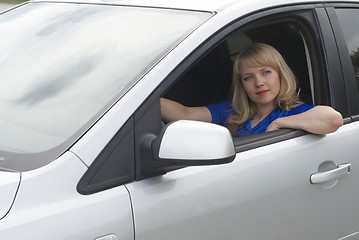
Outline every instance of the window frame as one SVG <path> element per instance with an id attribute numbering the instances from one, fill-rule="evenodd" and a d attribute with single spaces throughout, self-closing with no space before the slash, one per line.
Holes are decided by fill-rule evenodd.
<path id="1" fill-rule="evenodd" d="M 343 74 L 345 87 L 346 87 L 347 97 L 346 99 L 348 103 L 349 113 L 352 121 L 359 121 L 359 95 L 358 86 L 356 82 L 354 70 L 349 53 L 347 44 L 346 39 L 340 25 L 340 21 L 336 13 L 336 9 L 358 9 L 359 12 L 359 4 L 342 4 L 331 4 L 326 5 L 326 10 L 328 14 L 329 19 L 332 25 L 333 32 L 335 36 L 337 46 L 339 55 L 340 63 L 342 67 Z"/>

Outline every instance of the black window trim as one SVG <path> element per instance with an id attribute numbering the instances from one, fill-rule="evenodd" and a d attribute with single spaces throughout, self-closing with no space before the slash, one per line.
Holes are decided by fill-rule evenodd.
<path id="1" fill-rule="evenodd" d="M 346 40 L 344 34 L 341 29 L 340 23 L 336 13 L 336 8 L 347 9 L 359 9 L 359 4 L 349 4 L 339 3 L 337 4 L 327 4 L 326 9 L 327 13 L 332 26 L 333 32 L 335 36 L 339 57 L 341 63 L 344 80 L 345 88 L 346 86 L 347 97 L 346 99 L 348 103 L 349 112 L 350 116 L 353 121 L 359 121 L 359 104 L 358 106 L 359 98 L 359 92 L 357 91 L 358 87 L 356 83 L 355 75 L 354 71 L 348 50 Z"/>
<path id="2" fill-rule="evenodd" d="M 87 195 L 96 193 L 101 191 L 119 186 L 134 180 L 134 152 L 135 154 L 133 138 L 134 139 L 133 117 L 130 117 L 104 148 L 81 178 L 77 186 L 77 190 L 80 194 Z"/>

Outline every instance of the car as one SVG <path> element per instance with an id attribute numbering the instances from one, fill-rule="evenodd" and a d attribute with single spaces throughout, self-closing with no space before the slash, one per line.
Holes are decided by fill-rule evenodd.
<path id="1" fill-rule="evenodd" d="M 249 1 L 227 0 L 90 0 L 35 0 L 20 4 L 0 14 L 0 165 L 0 239 L 13 240 L 27 239 L 116 240 L 191 240 L 231 239 L 352 240 L 359 238 L 359 149 L 359 88 L 358 73 L 359 29 L 359 1 L 325 0 L 267 0 Z M 226 99 L 230 93 L 233 61 L 236 55 L 252 42 L 269 43 L 281 53 L 297 77 L 298 94 L 304 103 L 331 106 L 343 115 L 343 126 L 333 133 L 318 136 L 301 130 L 286 129 L 234 138 L 225 127 L 209 123 L 185 120 L 166 122 L 161 119 L 160 100 L 164 96 L 190 106 L 200 106 Z"/>

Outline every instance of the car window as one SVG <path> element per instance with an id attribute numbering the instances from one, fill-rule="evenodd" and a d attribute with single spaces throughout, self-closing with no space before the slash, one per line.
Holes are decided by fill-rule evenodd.
<path id="1" fill-rule="evenodd" d="M 305 41 L 299 30 L 294 25 L 284 22 L 279 23 L 269 23 L 264 25 L 254 26 L 230 34 L 225 40 L 221 42 L 204 56 L 182 77 L 177 81 L 164 97 L 177 101 L 188 106 L 201 106 L 226 99 L 231 98 L 231 93 L 232 71 L 234 60 L 238 53 L 250 44 L 254 42 L 260 42 L 269 44 L 275 47 L 283 56 L 297 77 L 298 93 L 300 96 L 301 100 L 309 104 L 313 104 L 313 89 L 310 68 L 309 67 L 311 63 L 309 55 L 306 50 L 306 46 Z"/>
<path id="2" fill-rule="evenodd" d="M 118 6 L 62 3 L 30 3 L 21 6 L 14 10 L 0 15 L 0 82 L 3 91 L 0 97 L 0 167 L 9 168 L 16 168 L 10 161 L 37 159 L 25 155 L 29 154 L 45 153 L 61 146 L 56 152 L 60 153 L 69 146 L 150 69 L 168 52 L 198 26 L 213 15 L 210 13 L 202 12 Z"/>
<path id="3" fill-rule="evenodd" d="M 357 9 L 336 9 L 336 12 L 346 41 L 352 64 L 354 69 L 355 75 L 358 91 L 359 93 L 359 32 L 355 24 L 352 24 L 359 22 L 359 10 Z"/>

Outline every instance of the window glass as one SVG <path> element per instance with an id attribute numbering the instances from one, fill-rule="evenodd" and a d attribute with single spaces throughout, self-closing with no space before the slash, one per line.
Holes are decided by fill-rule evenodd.
<path id="1" fill-rule="evenodd" d="M 358 92 L 359 90 L 359 31 L 356 23 L 358 23 L 359 21 L 359 9 L 337 9 L 337 15 L 339 19 L 339 21 L 347 43 L 348 49 L 354 69 L 356 79 L 358 88 Z"/>
<path id="2" fill-rule="evenodd" d="M 26 4 L 11 11 L 0 14 L 0 83 L 2 87 L 0 98 L 0 167 L 8 168 L 9 159 L 33 159 L 25 154 L 48 151 L 65 142 L 69 145 L 90 126 L 134 84 L 168 52 L 193 30 L 210 17 L 211 13 L 162 9 L 101 5 L 62 3 L 35 3 Z"/>

